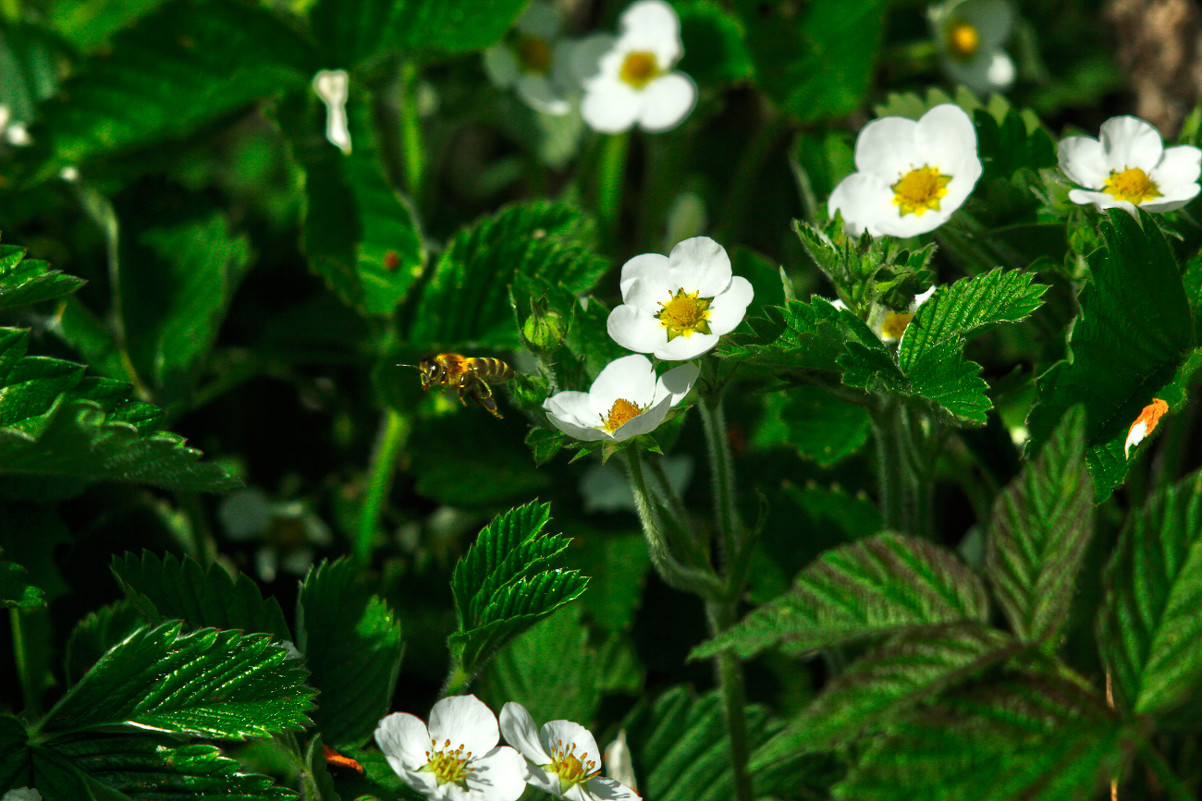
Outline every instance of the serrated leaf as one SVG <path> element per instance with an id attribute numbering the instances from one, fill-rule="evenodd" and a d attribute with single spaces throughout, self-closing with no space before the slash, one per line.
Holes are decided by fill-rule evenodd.
<path id="1" fill-rule="evenodd" d="M 843 351 L 844 335 L 840 329 L 839 312 L 830 302 L 815 296 L 809 303 L 794 300 L 781 307 L 767 307 L 763 317 L 751 318 L 747 321 L 750 333 L 735 333 L 722 339 L 716 354 L 723 358 L 747 362 L 778 370 L 837 370 L 836 360 Z"/>
<path id="2" fill-rule="evenodd" d="M 1085 440 L 1085 418 L 1083 409 L 1075 407 L 1068 412 L 1036 458 L 1024 466 L 1019 474 L 994 501 L 987 542 L 986 571 L 1001 607 L 1017 637 L 1027 641 L 1054 641 L 1066 622 L 1079 568 L 1094 529 L 1093 488 L 1084 460 Z"/>
<path id="3" fill-rule="evenodd" d="M 33 609 L 45 605 L 44 593 L 41 589 L 29 583 L 28 571 L 20 564 L 0 559 L 0 608 Z"/>
<path id="4" fill-rule="evenodd" d="M 843 801 L 901 801 L 920 797 L 934 801 L 1084 801 L 1098 797 L 1104 782 L 1117 772 L 1128 744 L 1126 736 L 1102 700 L 1061 679 L 1045 676 L 1020 675 L 963 690 L 917 712 L 870 748 L 835 791 L 834 797 Z"/>
<path id="5" fill-rule="evenodd" d="M 25 258 L 26 252 L 23 248 L 12 246 L 0 246 L 0 310 L 15 308 L 59 297 L 73 292 L 86 283 L 84 279 L 64 274 L 60 271 L 51 269 L 46 262 Z"/>
<path id="6" fill-rule="evenodd" d="M 1129 427 L 1143 408 L 1172 382 L 1194 342 L 1194 326 L 1176 260 L 1167 240 L 1152 218 L 1142 211 L 1137 218 L 1122 210 L 1112 210 L 1100 226 L 1105 246 L 1089 259 L 1092 281 L 1080 293 L 1081 316 L 1072 329 L 1069 344 L 1073 358 L 1055 364 L 1037 382 L 1039 396 L 1026 421 L 1035 447 L 1048 438 L 1055 424 L 1069 407 L 1080 402 L 1085 404 L 1087 454 L 1098 500 L 1104 500 L 1126 478 L 1127 462 L 1114 460 L 1115 448 L 1120 452 Z"/>
<path id="7" fill-rule="evenodd" d="M 283 646 L 272 643 L 267 635 L 242 635 L 238 632 L 207 629 L 181 634 L 182 623 L 173 622 L 137 631 L 105 654 L 49 712 L 38 728 L 44 735 L 60 735 L 125 725 L 139 728 L 214 738 L 243 739 L 299 729 L 310 723 L 305 713 L 312 707 L 313 691 L 304 685 L 305 675 Z"/>
<path id="8" fill-rule="evenodd" d="M 509 284 L 519 280 L 561 286 L 576 295 L 587 293 L 609 266 L 594 250 L 596 231 L 593 220 L 572 206 L 540 201 L 511 206 L 457 234 L 443 253 L 421 297 L 408 338 L 418 347 L 466 343 L 497 348 L 515 348 L 520 344 L 509 301 Z"/>
<path id="9" fill-rule="evenodd" d="M 121 587 L 137 604 L 147 619 L 155 622 L 176 619 L 183 620 L 188 630 L 199 628 L 237 629 L 247 633 L 261 632 L 269 634 L 278 641 L 292 640 L 282 610 L 274 597 L 264 598 L 255 583 L 244 574 L 234 578 L 220 565 L 212 564 L 206 569 L 189 556 L 180 559 L 169 553 L 162 560 L 146 550 L 140 557 L 130 553 L 112 559 L 111 569 Z"/>
<path id="10" fill-rule="evenodd" d="M 78 622 L 68 638 L 66 646 L 65 665 L 68 686 L 75 684 L 106 652 L 124 640 L 147 621 L 130 599 L 126 598 L 89 613 Z"/>
<path id="11" fill-rule="evenodd" d="M 781 419 L 786 427 L 786 441 L 804 457 L 811 459 L 823 467 L 828 467 L 855 453 L 866 441 L 870 427 L 870 419 L 864 407 L 842 400 L 819 386 L 802 385 L 789 390 L 787 402 L 781 410 Z"/>
<path id="12" fill-rule="evenodd" d="M 1025 647 L 1000 632 L 975 623 L 961 623 L 924 631 L 897 639 L 859 659 L 827 684 L 819 697 L 753 754 L 751 769 L 758 771 L 803 752 L 832 750 L 863 735 L 866 730 L 878 729 L 916 705 L 1022 651 Z"/>
<path id="13" fill-rule="evenodd" d="M 125 736 L 85 735 L 59 738 L 32 748 L 34 782 L 47 801 L 94 798 L 98 801 L 147 801 L 158 798 L 185 798 L 200 801 L 273 801 L 298 798 L 294 791 L 276 785 L 266 776 L 241 772 L 238 762 L 221 754 L 216 746 L 199 744 L 181 745 L 156 737 L 143 735 Z"/>
<path id="14" fill-rule="evenodd" d="M 798 575 L 791 591 L 756 610 L 717 637 L 693 650 L 690 659 L 710 657 L 723 649 L 733 649 L 745 658 L 774 645 L 782 644 L 791 652 L 802 653 L 838 644 L 903 633 L 916 627 L 970 621 L 985 622 L 989 611 L 983 582 L 952 555 L 934 544 L 893 533 L 887 533 L 827 551 Z"/>
<path id="15" fill-rule="evenodd" d="M 913 365 L 907 377 L 912 393 L 935 404 L 963 423 L 981 425 L 986 424 L 986 414 L 992 407 L 992 402 L 986 394 L 989 385 L 979 376 L 981 365 L 963 357 L 962 352 L 964 341 L 954 336 L 926 350 Z"/>
<path id="16" fill-rule="evenodd" d="M 113 37 L 111 50 L 89 58 L 63 87 L 60 96 L 43 108 L 43 117 L 32 133 L 31 158 L 41 161 L 39 175 L 46 178 L 65 166 L 79 164 L 93 158 L 189 134 L 203 124 L 240 107 L 291 88 L 304 88 L 315 69 L 313 54 L 307 42 L 266 8 L 230 1 L 175 0 L 164 4 Z"/>
<path id="17" fill-rule="evenodd" d="M 1046 285 L 1032 283 L 1033 275 L 1025 271 L 997 269 L 987 273 L 959 280 L 952 284 L 939 286 L 932 297 L 920 306 L 914 318 L 906 328 L 899 345 L 899 362 L 903 371 L 909 373 L 925 354 L 947 339 L 958 337 L 966 339 L 986 327 L 997 324 L 1018 322 L 1029 315 L 1042 304 L 1042 295 L 1047 289 Z"/>
<path id="18" fill-rule="evenodd" d="M 1113 680 L 1116 701 L 1121 707 L 1146 716 L 1165 713 L 1190 697 L 1202 679 L 1202 622 L 1196 613 L 1202 600 L 1202 473 L 1195 473 L 1175 486 L 1164 487 L 1153 495 L 1143 509 L 1130 515 L 1105 575 L 1106 603 L 1098 618 L 1098 641 L 1102 657 Z"/>
<path id="19" fill-rule="evenodd" d="M 334 746 L 356 746 L 368 739 L 379 721 L 389 710 L 404 650 L 401 625 L 385 601 L 368 588 L 358 566 L 349 559 L 324 562 L 311 570 L 302 585 L 297 603 L 298 646 L 305 655 L 310 672 L 310 684 L 319 690 L 318 705 L 312 717 L 327 744 Z"/>

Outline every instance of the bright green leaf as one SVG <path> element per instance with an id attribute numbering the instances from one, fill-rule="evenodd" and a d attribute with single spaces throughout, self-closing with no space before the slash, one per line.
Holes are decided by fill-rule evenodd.
<path id="1" fill-rule="evenodd" d="M 829 301 L 816 297 L 808 303 L 794 300 L 781 307 L 765 308 L 764 316 L 748 319 L 751 333 L 736 333 L 722 339 L 717 352 L 720 357 L 779 370 L 837 370 L 836 360 L 843 351 L 844 335 L 840 329 L 839 311 Z"/>
<path id="2" fill-rule="evenodd" d="M 22 247 L 0 246 L 0 309 L 15 308 L 59 297 L 73 292 L 85 283 L 83 279 L 64 274 L 60 271 L 51 269 L 44 261 L 25 259 L 26 252 Z"/>
<path id="3" fill-rule="evenodd" d="M 962 423 L 972 425 L 985 425 L 986 414 L 993 406 L 986 393 L 988 385 L 979 375 L 981 366 L 975 362 L 965 359 L 962 354 L 964 341 L 956 336 L 945 340 L 925 351 L 912 366 L 907 376 L 914 395 L 934 403 L 940 409 L 945 410 Z"/>
<path id="4" fill-rule="evenodd" d="M 32 609 L 45 605 L 45 600 L 41 589 L 29 583 L 28 572 L 20 564 L 0 559 L 0 608 Z"/>

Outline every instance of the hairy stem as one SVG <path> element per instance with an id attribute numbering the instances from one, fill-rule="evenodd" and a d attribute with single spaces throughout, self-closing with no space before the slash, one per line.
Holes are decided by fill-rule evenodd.
<path id="1" fill-rule="evenodd" d="M 603 141 L 601 157 L 598 164 L 596 180 L 596 209 L 603 231 L 607 237 L 614 237 L 620 221 L 622 198 L 629 145 L 629 133 L 606 136 Z"/>
<path id="2" fill-rule="evenodd" d="M 473 675 L 464 670 L 461 664 L 455 663 L 452 668 L 443 684 L 442 688 L 439 694 L 439 698 L 460 694 L 465 690 L 473 677 Z"/>
<path id="3" fill-rule="evenodd" d="M 917 425 L 898 399 L 886 398 L 872 412 L 872 423 L 875 442 L 880 506 L 886 527 L 918 537 L 930 537 L 932 530 L 932 507 L 933 496 L 930 480 L 917 469 L 919 455 L 916 451 L 915 433 L 910 424 Z"/>
<path id="4" fill-rule="evenodd" d="M 425 154 L 418 100 L 418 91 L 420 72 L 417 63 L 408 59 L 401 67 L 400 112 L 402 152 L 402 161 L 406 191 L 414 202 L 418 201 L 423 190 L 425 175 Z"/>
<path id="5" fill-rule="evenodd" d="M 750 745 L 745 717 L 746 699 L 741 664 L 737 655 L 728 649 L 714 656 L 715 671 L 723 706 L 724 721 L 728 733 L 734 789 L 734 798 L 738 801 L 752 801 L 754 794 L 750 775 L 747 769 L 750 753 Z M 716 636 L 733 624 L 736 614 L 735 601 L 708 601 L 706 608 L 711 636 Z"/>
<path id="6" fill-rule="evenodd" d="M 727 433 L 721 396 L 713 397 L 703 397 L 698 405 L 704 428 L 711 471 L 711 484 L 715 521 L 723 547 L 723 557 L 727 566 L 739 560 L 742 529 L 734 499 L 735 485 L 733 465 Z M 731 588 L 731 595 L 737 595 L 739 588 Z"/>
<path id="7" fill-rule="evenodd" d="M 365 562 L 369 560 L 374 547 L 380 518 L 393 482 L 398 457 L 405 447 L 412 428 L 410 419 L 394 409 L 388 409 L 372 459 L 365 496 L 359 518 L 353 550 L 356 557 Z"/>

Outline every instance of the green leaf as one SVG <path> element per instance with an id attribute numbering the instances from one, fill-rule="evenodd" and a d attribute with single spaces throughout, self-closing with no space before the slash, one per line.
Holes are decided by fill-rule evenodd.
<path id="1" fill-rule="evenodd" d="M 395 27 L 407 4 L 393 0 L 317 0 L 309 10 L 309 22 L 318 46 L 323 66 L 332 69 L 352 69 L 370 61 L 385 50 L 399 46 L 395 42 Z"/>
<path id="2" fill-rule="evenodd" d="M 121 587 L 150 621 L 181 619 L 189 630 L 198 628 L 239 629 L 246 633 L 260 632 L 269 634 L 278 641 L 290 640 L 291 636 L 278 601 L 273 597 L 264 599 L 253 581 L 244 574 L 233 578 L 221 565 L 214 563 L 206 569 L 189 556 L 181 560 L 169 553 L 162 559 L 145 550 L 140 558 L 133 554 L 112 558 L 111 569 Z"/>
<path id="3" fill-rule="evenodd" d="M 838 644 L 903 633 L 916 627 L 967 621 L 985 622 L 988 615 L 986 593 L 980 579 L 948 552 L 931 543 L 892 533 L 886 533 L 827 551 L 798 575 L 790 592 L 757 609 L 716 638 L 694 649 L 689 658 L 705 658 L 729 648 L 746 658 L 772 645 L 784 644 L 790 652 L 802 653 Z"/>
<path id="4" fill-rule="evenodd" d="M 1054 642 L 1066 622 L 1081 563 L 1094 530 L 1093 489 L 1084 460 L 1085 438 L 1085 415 L 1079 406 L 1068 411 L 1036 459 L 1028 463 L 994 502 L 987 543 L 986 570 L 1001 608 L 1019 640 Z"/>
<path id="5" fill-rule="evenodd" d="M 589 580 L 575 571 L 548 569 L 551 562 L 570 542 L 564 536 L 547 534 L 543 530 L 550 518 L 550 505 L 531 502 L 498 515 L 480 534 L 476 541 L 456 565 L 451 583 L 459 629 L 448 638 L 452 653 L 466 672 L 473 673 L 514 637 L 556 609 L 580 596 Z"/>
<path id="6" fill-rule="evenodd" d="M 802 385 L 789 390 L 787 402 L 781 411 L 781 418 L 787 429 L 786 441 L 798 450 L 802 456 L 811 459 L 824 467 L 828 467 L 855 453 L 866 441 L 870 427 L 870 419 L 864 407 L 842 400 L 820 386 Z"/>
<path id="7" fill-rule="evenodd" d="M 59 97 L 44 107 L 42 123 L 34 128 L 31 157 L 41 160 L 39 175 L 45 179 L 65 166 L 79 164 L 93 158 L 184 136 L 226 113 L 288 89 L 305 88 L 315 68 L 310 45 L 275 14 L 265 8 L 229 0 L 176 0 L 164 4 L 115 35 L 110 49 L 85 61 L 64 87 Z"/>
<path id="8" fill-rule="evenodd" d="M 1195 694 L 1202 675 L 1202 622 L 1196 613 L 1202 600 L 1202 473 L 1195 473 L 1174 486 L 1161 488 L 1138 513 L 1130 515 L 1105 575 L 1106 603 L 1098 618 L 1098 641 L 1103 660 L 1112 678 L 1117 705 L 1142 715 L 1157 715 L 1170 710 Z"/>
<path id="9" fill-rule="evenodd" d="M 735 8 L 741 18 L 756 72 L 755 80 L 774 103 L 803 122 L 843 116 L 861 109 L 866 102 L 883 33 L 886 3 L 881 0 L 851 0 L 839 3 L 765 3 L 758 0 L 737 0 Z"/>
<path id="10" fill-rule="evenodd" d="M 1099 797 L 1104 782 L 1117 773 L 1129 744 L 1125 734 L 1102 701 L 1065 680 L 1047 676 L 1017 675 L 966 689 L 918 711 L 886 737 L 876 742 L 835 789 L 834 797 L 843 801 L 911 801 L 918 796 L 927 801 L 1085 801 Z"/>
<path id="11" fill-rule="evenodd" d="M 43 590 L 29 583 L 28 573 L 25 568 L 16 563 L 0 559 L 0 608 L 32 609 L 45 605 Z"/>
<path id="12" fill-rule="evenodd" d="M 389 710 L 404 650 L 401 625 L 385 601 L 368 588 L 358 566 L 347 558 L 332 562 L 324 562 L 311 569 L 302 584 L 297 603 L 298 646 L 304 654 L 311 674 L 309 683 L 319 691 L 318 704 L 312 718 L 328 744 L 336 747 L 359 745 L 371 736 L 378 722 Z"/>
<path id="13" fill-rule="evenodd" d="M 514 348 L 520 344 L 509 300 L 509 285 L 516 281 L 559 286 L 576 295 L 587 293 L 609 266 L 594 250 L 596 233 L 594 221 L 572 206 L 538 201 L 509 207 L 457 234 L 442 255 L 422 295 L 409 336 L 416 347 L 428 347 L 464 343 L 497 348 Z"/>
<path id="14" fill-rule="evenodd" d="M 201 452 L 185 446 L 181 436 L 157 430 L 163 412 L 149 404 L 126 401 L 130 387 L 107 379 L 82 378 L 83 367 L 63 360 L 24 356 L 29 337 L 29 331 L 0 328 L 0 473 L 134 481 L 170 488 L 213 491 L 233 488 L 239 483 L 216 464 L 196 464 Z"/>
<path id="15" fill-rule="evenodd" d="M 939 286 L 932 297 L 920 306 L 914 318 L 906 328 L 899 346 L 899 362 L 903 371 L 909 373 L 925 354 L 944 341 L 956 337 L 968 338 L 985 327 L 1000 323 L 1011 323 L 1024 319 L 1042 304 L 1041 297 L 1048 286 L 1032 283 L 1033 274 L 1018 270 L 1003 271 L 999 268 L 984 274 L 962 279 L 952 284 Z"/>
<path id="16" fill-rule="evenodd" d="M 396 48 L 414 48 L 453 53 L 461 53 L 484 49 L 500 40 L 526 7 L 528 0 L 441 0 L 437 2 L 425 2 L 421 0 L 408 0 L 400 4 L 401 10 L 391 31 Z"/>
<path id="17" fill-rule="evenodd" d="M 0 245 L 0 310 L 24 306 L 72 293 L 85 283 L 83 279 L 64 274 L 60 271 L 51 269 L 47 263 L 42 261 L 25 259 L 26 252 L 22 247 Z"/>
<path id="18" fill-rule="evenodd" d="M 940 409 L 949 413 L 959 422 L 972 425 L 985 425 L 987 412 L 993 407 L 986 393 L 989 385 L 980 377 L 981 365 L 962 357 L 964 341 L 957 337 L 945 340 L 925 351 L 913 365 L 907 376 L 913 396 L 932 402 Z"/>
<path id="19" fill-rule="evenodd" d="M 918 704 L 1022 651 L 1025 647 L 999 632 L 976 623 L 960 623 L 901 637 L 861 658 L 828 683 L 815 701 L 805 708 L 753 755 L 751 769 L 757 772 L 802 752 L 833 750 L 861 736 L 868 729 L 879 729 Z"/>
<path id="20" fill-rule="evenodd" d="M 56 33 L 61 36 L 82 52 L 89 52 L 105 44 L 111 35 L 162 4 L 162 0 L 60 0 L 52 3 L 45 10 L 46 20 Z"/>
<path id="21" fill-rule="evenodd" d="M 238 762 L 222 755 L 216 746 L 199 744 L 181 745 L 156 737 L 140 734 L 129 736 L 100 736 L 92 735 L 58 738 L 32 748 L 34 783 L 47 801 L 93 798 L 99 801 L 139 801 L 157 798 L 185 798 L 200 801 L 268 801 L 298 798 L 294 791 L 273 784 L 268 777 L 240 772 Z"/>
<path id="22" fill-rule="evenodd" d="M 741 81 L 751 76 L 753 66 L 739 19 L 715 0 L 692 0 L 674 5 L 679 17 L 684 54 L 677 66 L 701 86 L 712 86 Z"/>
<path id="23" fill-rule="evenodd" d="M 89 613 L 77 623 L 67 641 L 66 647 L 65 664 L 68 686 L 75 684 L 106 652 L 124 640 L 147 621 L 130 599 L 126 598 Z"/>
<path id="24" fill-rule="evenodd" d="M 1106 499 L 1126 478 L 1127 460 L 1118 458 L 1129 427 L 1143 408 L 1173 382 L 1194 341 L 1194 327 L 1177 263 L 1168 241 L 1150 216 L 1141 212 L 1138 219 L 1121 210 L 1112 210 L 1100 225 L 1105 246 L 1088 260 L 1093 280 L 1080 293 L 1081 316 L 1072 329 L 1069 345 L 1072 357 L 1056 364 L 1037 381 L 1039 397 L 1026 420 L 1035 447 L 1048 438 L 1053 427 L 1071 405 L 1085 403 L 1087 455 L 1098 501 Z"/>
<path id="25" fill-rule="evenodd" d="M 174 622 L 139 630 L 104 655 L 80 681 L 57 703 L 38 728 L 45 735 L 60 735 L 121 725 L 213 738 L 241 739 L 300 729 L 310 723 L 305 714 L 310 708 L 313 691 L 304 685 L 305 674 L 282 646 L 272 643 L 266 635 L 243 635 L 237 632 L 204 629 L 181 635 L 182 623 Z"/>
<path id="26" fill-rule="evenodd" d="M 0 715 L 0 788 L 28 786 L 32 780 L 28 776 L 26 745 L 28 738 L 24 724 L 18 719 L 8 715 Z"/>
<path id="27" fill-rule="evenodd" d="M 767 307 L 762 317 L 748 319 L 749 333 L 735 333 L 721 340 L 717 352 L 720 357 L 779 370 L 837 370 L 836 360 L 843 351 L 844 335 L 840 329 L 840 312 L 827 300 L 816 296 L 808 303 L 794 300 L 781 307 Z"/>

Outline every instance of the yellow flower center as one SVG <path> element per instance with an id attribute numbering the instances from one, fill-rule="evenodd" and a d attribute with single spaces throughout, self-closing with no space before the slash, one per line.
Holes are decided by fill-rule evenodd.
<path id="1" fill-rule="evenodd" d="M 706 334 L 711 333 L 708 321 L 710 315 L 709 308 L 713 298 L 699 298 L 699 290 L 692 293 L 686 293 L 681 287 L 669 301 L 660 303 L 661 311 L 655 316 L 667 330 L 668 342 L 679 336 L 689 337 L 696 332 Z"/>
<path id="2" fill-rule="evenodd" d="M 1163 196 L 1157 185 L 1141 168 L 1127 168 L 1121 172 L 1113 170 L 1106 180 L 1102 190 L 1119 201 L 1128 201 L 1136 205 Z"/>
<path id="3" fill-rule="evenodd" d="M 544 768 L 560 777 L 560 793 L 565 795 L 567 790 L 574 786 L 586 783 L 589 778 L 598 774 L 600 770 L 596 761 L 589 758 L 587 753 L 583 753 L 578 757 L 574 754 L 575 744 L 570 745 L 566 750 L 561 740 L 552 751 L 552 763 Z"/>
<path id="4" fill-rule="evenodd" d="M 893 202 L 899 207 L 900 217 L 911 213 L 921 217 L 927 210 L 940 210 L 940 199 L 947 194 L 947 186 L 952 176 L 941 175 L 937 167 L 924 165 L 903 175 L 891 188 L 895 194 Z"/>
<path id="5" fill-rule="evenodd" d="M 914 313 L 905 313 L 891 312 L 887 314 L 882 326 L 882 335 L 896 339 L 900 339 L 902 335 L 914 316 Z"/>
<path id="6" fill-rule="evenodd" d="M 521 69 L 528 73 L 546 74 L 550 70 L 552 62 L 552 48 L 546 40 L 533 36 L 521 36 L 517 39 L 515 50 Z"/>
<path id="7" fill-rule="evenodd" d="M 439 785 L 451 783 L 466 788 L 468 775 L 474 770 L 467 766 L 472 754 L 464 750 L 466 746 L 462 744 L 452 749 L 450 740 L 446 740 L 440 749 L 432 739 L 432 749 L 426 752 L 428 762 L 419 770 L 433 773 Z"/>
<path id="8" fill-rule="evenodd" d="M 947 50 L 952 57 L 962 61 L 968 61 L 978 52 L 980 41 L 980 34 L 976 27 L 964 21 L 957 21 L 948 26 L 945 38 Z"/>
<path id="9" fill-rule="evenodd" d="M 602 418 L 603 428 L 611 434 L 623 425 L 644 412 L 636 404 L 621 397 L 614 401 L 607 416 Z"/>
<path id="10" fill-rule="evenodd" d="M 619 76 L 622 81 L 636 89 L 642 89 L 662 72 L 654 53 L 645 51 L 635 51 L 627 54 L 620 69 Z"/>

